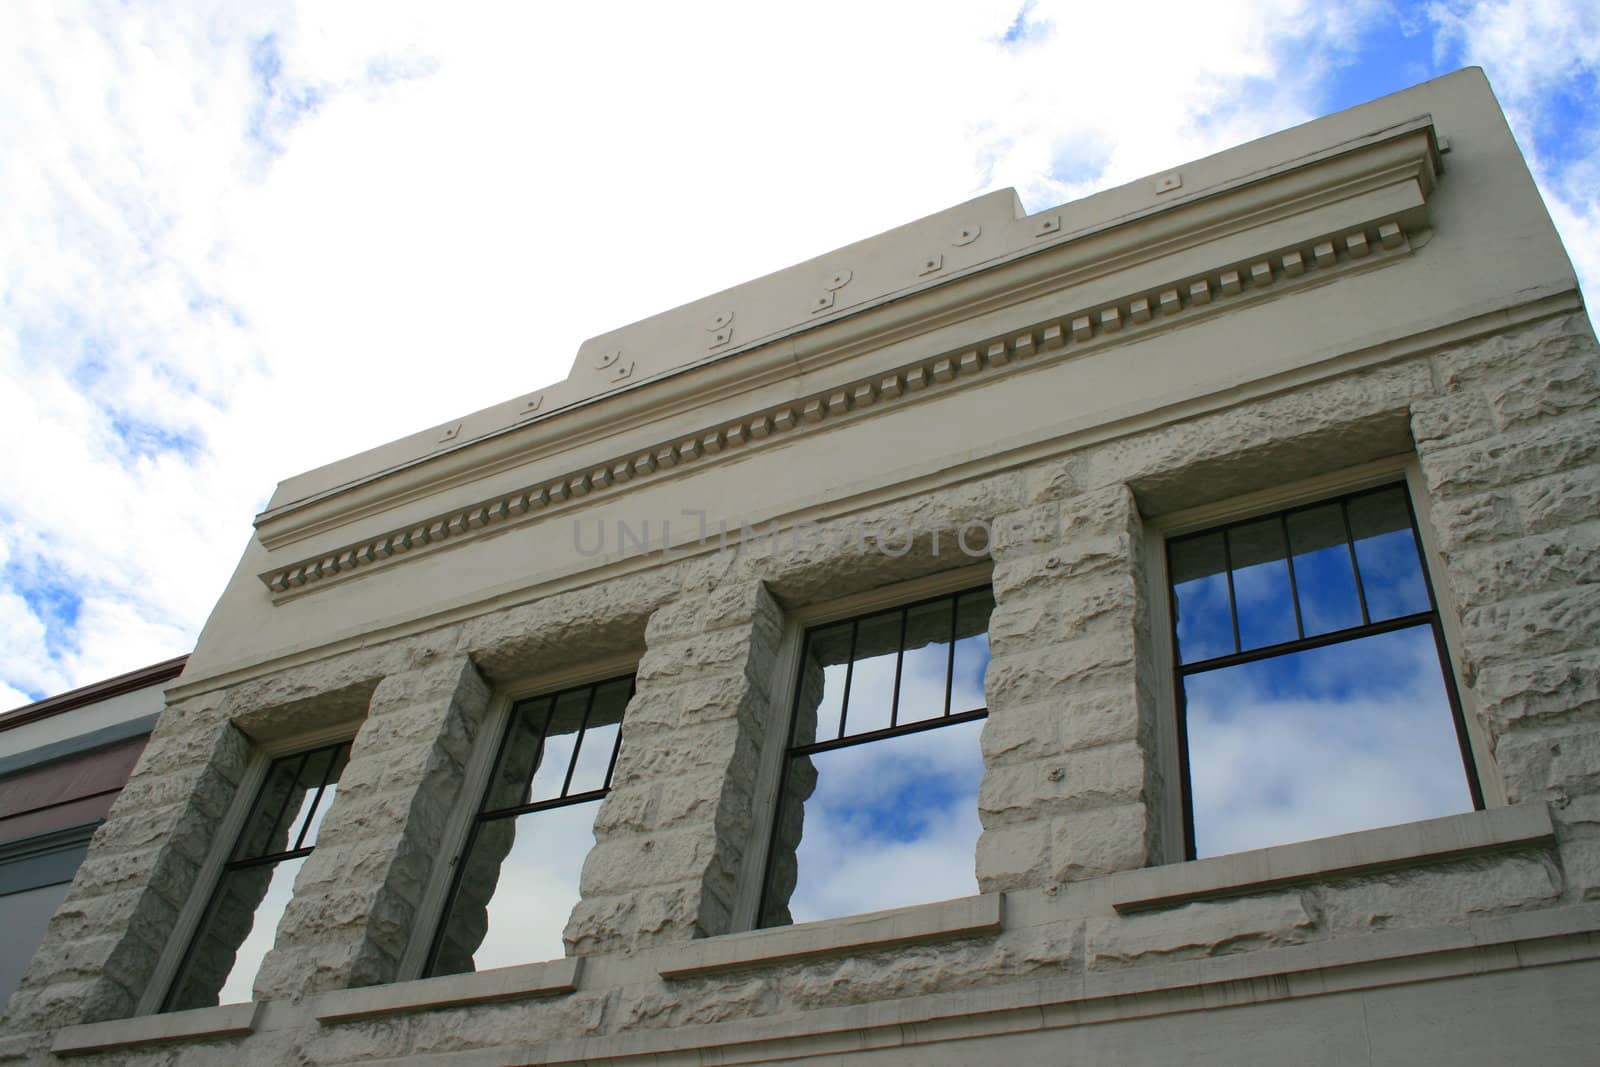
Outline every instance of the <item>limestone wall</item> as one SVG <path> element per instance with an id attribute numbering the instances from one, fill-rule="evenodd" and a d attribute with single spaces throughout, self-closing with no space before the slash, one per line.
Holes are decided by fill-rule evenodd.
<path id="1" fill-rule="evenodd" d="M 1600 348 L 1581 314 L 1563 314 L 931 491 L 866 513 L 868 527 L 942 532 L 889 556 L 874 541 L 748 542 L 370 646 L 170 705 L 5 1013 L 0 1062 L 52 1063 L 51 1042 L 79 1040 L 84 1064 L 350 1064 L 417 1054 L 456 1064 L 625 1058 L 701 1063 L 695 1048 L 739 1044 L 750 1058 L 839 1053 L 828 1034 L 918 1062 L 974 1062 L 940 1042 L 1055 1029 L 1064 1048 L 1116 1019 L 1147 1018 L 1152 1042 L 1172 1016 L 1224 1004 L 1328 1030 L 1331 1050 L 1373 1020 L 1347 1018 L 1342 996 L 1472 978 L 1504 1003 L 1539 1004 L 1505 1026 L 1541 1029 L 1545 1042 L 1600 1040 L 1591 1014 L 1561 1007 L 1595 982 L 1600 919 Z M 1233 871 L 1231 893 L 1128 907 L 1129 877 L 1171 855 L 1171 803 L 1154 636 L 1166 607 L 1151 602 L 1145 529 L 1162 516 L 1407 452 L 1420 462 L 1427 494 L 1416 502 L 1443 559 L 1432 578 L 1452 601 L 1458 673 L 1491 757 L 1479 768 L 1499 809 L 1465 816 L 1393 857 L 1278 882 Z M 940 904 L 886 919 L 752 935 L 732 933 L 759 825 L 756 774 L 772 735 L 771 681 L 788 621 L 806 606 L 972 564 L 949 546 L 976 522 L 990 528 L 994 594 L 976 873 L 983 892 L 1005 894 L 994 922 L 972 923 Z M 436 920 L 418 909 L 451 849 L 450 818 L 495 689 L 531 674 L 618 653 L 637 657 L 638 675 L 612 791 L 602 805 L 565 941 L 583 965 L 567 989 L 482 993 L 488 974 L 408 983 L 406 948 Z M 255 986 L 264 1007 L 249 1032 L 86 1050 L 81 1024 L 132 1025 L 257 743 L 344 720 L 356 727 L 349 765 Z M 352 991 L 385 989 L 425 1004 L 339 1016 Z M 1491 1046 L 1467 1041 L 1468 1002 L 1434 1025 L 1468 1063 Z M 1197 1062 L 1228 1062 L 1225 1024 L 1207 1018 L 1194 1032 L 1225 1026 Z M 701 955 L 727 945 L 737 965 L 706 965 Z"/>

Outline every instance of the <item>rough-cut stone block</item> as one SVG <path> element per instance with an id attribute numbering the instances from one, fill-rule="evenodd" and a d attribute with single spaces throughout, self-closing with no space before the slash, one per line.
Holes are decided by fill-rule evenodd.
<path id="1" fill-rule="evenodd" d="M 1070 882 L 1099 877 L 1116 871 L 1136 869 L 1145 866 L 1149 857 L 1150 816 L 1145 803 L 1129 803 L 1072 812 L 1052 818 L 1050 848 L 1051 866 L 1050 875 L 1056 882 Z"/>
<path id="2" fill-rule="evenodd" d="M 1411 404 L 1411 423 L 1414 438 L 1424 458 L 1431 447 L 1451 447 L 1476 441 L 1495 433 L 1487 402 L 1478 390 L 1461 390 L 1442 397 L 1418 397 Z"/>
<path id="3" fill-rule="evenodd" d="M 1533 421 L 1591 409 L 1600 395 L 1600 362 L 1592 359 L 1576 359 L 1522 369 L 1513 377 L 1488 381 L 1484 386 L 1491 411 L 1499 429 L 1503 430 Z"/>
<path id="4" fill-rule="evenodd" d="M 1315 931 L 1316 921 L 1298 891 L 1220 902 L 1200 902 L 1169 910 L 1108 919 L 1090 919 L 1086 925 L 1087 962 L 1091 970 L 1156 960 L 1213 956 L 1232 952 L 1294 944 L 1307 940 Z"/>
<path id="5" fill-rule="evenodd" d="M 1125 682 L 1131 687 L 1135 660 L 1131 626 L 1127 633 L 1100 633 L 1065 643 L 1057 647 L 1016 653 L 994 651 L 987 673 L 985 687 L 991 707 L 1001 704 L 1054 702 L 1059 704 L 1070 700 L 1074 692 L 1086 686 L 1109 686 Z"/>
<path id="6" fill-rule="evenodd" d="M 1520 730 L 1503 734 L 1496 743 L 1496 755 L 1509 799 L 1514 803 L 1526 800 L 1548 799 L 1600 792 L 1600 730 L 1590 725 L 1578 728 L 1570 727 Z"/>
<path id="7" fill-rule="evenodd" d="M 1560 897 L 1562 885 L 1552 862 L 1541 855 L 1492 856 L 1469 862 L 1343 881 L 1317 889 L 1324 924 L 1331 933 L 1370 931 L 1408 926 L 1436 926 L 1462 922 L 1467 919 L 1550 903 Z"/>
<path id="8" fill-rule="evenodd" d="M 1032 597 L 1019 601 L 1013 598 L 997 606 L 990 624 L 990 642 L 1003 643 L 1008 652 L 1053 646 L 1085 637 L 1105 627 L 1120 630 L 1134 615 L 1138 594 L 1131 576 L 1124 570 L 1109 569 L 1101 573 L 1081 576 L 1062 586 L 1055 597 Z"/>
<path id="9" fill-rule="evenodd" d="M 1508 601 L 1504 601 L 1466 610 L 1462 615 L 1462 638 L 1472 652 L 1474 664 L 1485 665 L 1502 660 L 1523 661 L 1529 657 L 1553 655 L 1594 648 L 1600 643 L 1600 599 L 1591 588 L 1580 586 Z"/>
<path id="10" fill-rule="evenodd" d="M 1025 764 L 1007 764 L 988 768 L 979 791 L 979 812 L 1010 822 L 1046 814 L 1120 805 L 1140 800 L 1145 777 L 1144 756 L 1138 745 L 1126 741 L 1062 754 L 1058 757 Z"/>
<path id="11" fill-rule="evenodd" d="M 1600 836 L 1591 833 L 1580 837 L 1571 837 L 1562 843 L 1560 850 L 1560 861 L 1565 889 L 1572 897 L 1584 901 L 1600 900 Z"/>
<path id="12" fill-rule="evenodd" d="M 1600 722 L 1600 680 L 1594 669 L 1594 651 L 1589 648 L 1581 651 L 1525 660 L 1510 660 L 1488 666 L 1477 677 L 1477 687 L 1484 714 L 1503 732 L 1524 722 L 1541 721 L 1556 725 Z"/>
<path id="13" fill-rule="evenodd" d="M 979 837 L 976 856 L 976 867 L 980 891 L 985 893 L 1032 887 L 1043 884 L 1048 875 L 1050 856 L 1051 824 L 1047 819 L 1035 820 L 986 828 Z"/>
<path id="14" fill-rule="evenodd" d="M 1545 321 L 1524 329 L 1496 335 L 1439 353 L 1433 357 L 1441 385 L 1448 390 L 1469 384 L 1520 379 L 1535 367 L 1553 367 L 1594 361 L 1597 348 L 1588 321 L 1579 315 L 1567 315 Z"/>
<path id="15" fill-rule="evenodd" d="M 1481 544 L 1512 540 L 1528 529 L 1513 497 L 1505 491 L 1493 491 L 1469 497 L 1436 499 L 1429 510 L 1433 524 L 1446 551 L 1452 551 L 1458 546 Z"/>
<path id="16" fill-rule="evenodd" d="M 1125 572 L 1133 550 L 1131 538 L 1125 534 L 1096 537 L 1089 536 L 1074 538 L 1056 550 L 997 562 L 992 578 L 997 602 L 1011 602 L 1019 595 L 1050 597 L 1061 581 L 1097 571 Z"/>
<path id="17" fill-rule="evenodd" d="M 1518 540 L 1461 550 L 1452 555 L 1449 573 L 1459 606 L 1464 608 L 1501 599 L 1600 583 L 1600 522 L 1589 522 L 1552 532 L 1524 537 Z"/>
<path id="18" fill-rule="evenodd" d="M 1453 447 L 1423 447 L 1419 454 L 1431 491 L 1455 496 L 1512 485 L 1563 471 L 1592 466 L 1600 457 L 1600 407 L 1595 411 L 1558 420 L 1550 420 Z"/>
<path id="19" fill-rule="evenodd" d="M 1557 530 L 1590 520 L 1600 513 L 1600 463 L 1518 485 L 1511 494 L 1524 518 L 1528 530 L 1536 533 Z"/>

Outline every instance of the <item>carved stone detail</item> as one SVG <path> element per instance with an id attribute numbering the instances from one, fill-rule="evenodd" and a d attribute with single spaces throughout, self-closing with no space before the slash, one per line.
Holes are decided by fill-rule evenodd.
<path id="1" fill-rule="evenodd" d="M 874 408 L 901 402 L 929 388 L 948 388 L 1001 371 L 1037 355 L 1055 357 L 1159 328 L 1171 317 L 1290 282 L 1310 271 L 1377 262 L 1411 250 L 1402 226 L 1391 219 L 1362 230 L 1306 241 L 1296 248 L 1252 256 L 1205 273 L 1142 290 L 1110 304 L 1097 304 L 952 352 L 925 359 L 889 374 L 842 384 L 788 404 L 637 453 L 566 474 L 378 537 L 276 568 L 259 576 L 277 601 L 396 561 L 408 552 L 466 540 L 487 527 L 526 519 L 531 512 L 612 489 L 621 483 L 701 463 L 723 452 L 731 452 Z"/>

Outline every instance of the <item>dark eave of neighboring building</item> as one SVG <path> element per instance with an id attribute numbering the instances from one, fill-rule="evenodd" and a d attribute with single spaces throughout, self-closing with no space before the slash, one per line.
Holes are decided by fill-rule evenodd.
<path id="1" fill-rule="evenodd" d="M 88 705 L 165 682 L 180 676 L 189 657 L 186 654 L 85 686 L 0 714 L 0 731 L 4 731 Z"/>

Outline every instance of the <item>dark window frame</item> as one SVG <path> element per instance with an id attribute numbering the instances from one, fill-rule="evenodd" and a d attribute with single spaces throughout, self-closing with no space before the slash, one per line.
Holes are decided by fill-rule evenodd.
<path id="1" fill-rule="evenodd" d="M 610 791 L 623 740 L 622 721 L 637 689 L 636 670 L 522 696 L 510 703 L 476 804 L 461 845 L 453 857 L 448 887 L 422 962 L 421 978 L 438 977 L 433 971 L 444 943 L 465 870 L 481 829 L 487 822 L 517 818 L 532 813 L 602 801 Z M 529 789 L 540 764 L 551 718 L 560 699 L 575 693 L 587 693 L 583 717 L 569 757 L 559 797 L 488 809 L 496 784 L 495 775 L 503 761 L 521 710 L 531 704 L 548 701 L 548 710 L 534 758 L 523 780 L 523 793 Z M 628 692 L 601 788 L 575 793 L 569 792 L 599 691 L 604 687 L 627 681 Z"/>
<path id="2" fill-rule="evenodd" d="M 1197 858 L 1190 768 L 1185 679 L 1198 674 L 1426 625 L 1430 626 L 1473 809 L 1484 810 L 1486 803 L 1429 564 L 1408 480 L 1403 475 L 1363 488 L 1327 495 L 1293 506 L 1256 512 L 1164 538 L 1165 588 L 1169 617 L 1174 703 L 1185 860 Z M 1427 610 L 1372 622 L 1349 514 L 1349 503 L 1361 497 L 1397 490 L 1403 500 L 1429 606 Z M 1287 527 L 1290 515 L 1336 505 L 1340 508 L 1362 620 L 1361 624 L 1310 636 L 1306 635 L 1293 560 L 1294 554 Z M 1242 648 L 1228 531 L 1276 518 L 1283 533 L 1285 558 L 1295 617 L 1297 638 L 1249 649 Z M 1229 613 L 1233 631 L 1234 652 L 1184 663 L 1178 637 L 1178 599 L 1173 578 L 1172 546 L 1223 533 Z"/>
<path id="3" fill-rule="evenodd" d="M 782 928 L 763 926 L 782 821 L 782 806 L 792 765 L 797 758 L 890 739 L 988 718 L 988 707 L 951 713 L 957 627 L 961 597 L 985 593 L 993 600 L 993 582 L 983 582 L 947 592 L 927 596 L 888 607 L 878 607 L 805 626 L 790 685 L 789 705 L 783 734 L 784 746 L 777 780 L 755 915 L 755 929 Z M 899 724 L 899 703 L 909 615 L 913 610 L 947 600 L 951 603 L 951 613 L 944 690 L 944 706 L 940 716 Z M 794 733 L 799 723 L 799 705 L 803 695 L 800 677 L 813 636 L 820 631 L 831 630 L 848 623 L 852 626 L 844 687 L 840 707 L 838 732 L 834 738 L 794 745 Z M 850 690 L 862 622 L 899 614 L 900 632 L 896 653 L 895 678 L 890 707 L 890 727 L 851 734 L 847 732 Z"/>

